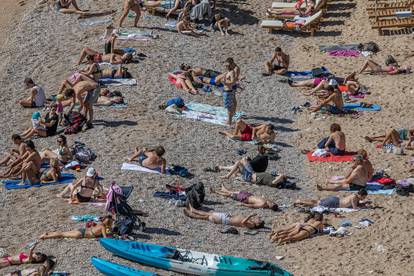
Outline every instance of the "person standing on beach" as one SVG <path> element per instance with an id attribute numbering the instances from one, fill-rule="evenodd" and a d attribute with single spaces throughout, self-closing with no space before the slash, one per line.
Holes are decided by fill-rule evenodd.
<path id="1" fill-rule="evenodd" d="M 237 107 L 236 91 L 237 87 L 237 83 L 240 78 L 240 68 L 235 64 L 234 59 L 230 57 L 225 60 L 225 65 L 227 72 L 217 77 L 216 82 L 221 82 L 224 87 L 223 97 L 224 101 L 224 106 L 228 111 L 228 117 L 227 124 L 232 126 L 232 119 L 236 111 Z"/>
<path id="2" fill-rule="evenodd" d="M 123 13 L 119 21 L 119 28 L 121 28 L 124 20 L 128 15 L 130 10 L 132 10 L 136 14 L 133 27 L 136 27 L 140 17 L 141 13 L 141 1 L 139 0 L 125 0 L 124 3 L 123 9 Z"/>
<path id="3" fill-rule="evenodd" d="M 274 73 L 280 75 L 284 75 L 287 71 L 290 62 L 290 58 L 288 54 L 284 53 L 280 47 L 276 47 L 270 61 L 266 61 L 265 65 L 266 69 L 266 72 L 262 74 L 265 76 L 269 76 L 273 74 Z"/>

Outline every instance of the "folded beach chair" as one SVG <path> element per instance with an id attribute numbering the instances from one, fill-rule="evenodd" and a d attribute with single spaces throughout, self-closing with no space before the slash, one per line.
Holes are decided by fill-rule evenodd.
<path id="1" fill-rule="evenodd" d="M 372 22 L 371 26 L 372 26 L 373 29 L 378 29 L 381 34 L 382 29 L 393 28 L 403 28 L 414 27 L 414 17 L 410 17 L 412 18 L 396 19 L 391 19 L 377 20 L 376 22 Z"/>
<path id="2" fill-rule="evenodd" d="M 391 9 L 404 8 L 409 8 L 413 6 L 414 4 L 414 0 L 407 0 L 407 1 L 383 3 L 372 3 L 367 6 L 367 10 Z"/>
<path id="3" fill-rule="evenodd" d="M 288 11 L 281 9 L 282 10 L 269 9 L 266 14 L 269 18 L 278 19 L 293 19 L 297 16 L 300 16 L 300 13 L 297 11 Z M 325 11 L 327 2 L 327 0 L 317 0 L 314 12 L 315 13 L 322 10 Z"/>
<path id="4" fill-rule="evenodd" d="M 291 22 L 293 21 L 271 20 L 263 20 L 260 25 L 263 28 L 267 28 L 270 34 L 274 30 L 294 30 L 302 32 L 310 32 L 312 37 L 316 31 L 319 27 L 323 12 L 319 11 L 313 15 L 304 19 L 303 21 L 299 21 Z"/>

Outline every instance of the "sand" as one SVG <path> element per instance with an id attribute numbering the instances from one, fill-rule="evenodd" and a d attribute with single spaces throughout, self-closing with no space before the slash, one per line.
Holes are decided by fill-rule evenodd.
<path id="1" fill-rule="evenodd" d="M 192 183 L 179 178 L 120 171 L 121 164 L 136 146 L 154 146 L 160 144 L 166 148 L 167 162 L 185 166 L 210 188 L 221 184 L 217 174 L 203 172 L 204 167 L 219 164 L 229 164 L 238 158 L 235 152 L 238 148 L 247 149 L 249 157 L 255 155 L 254 145 L 229 142 L 217 133 L 225 127 L 177 118 L 157 109 L 158 105 L 174 96 L 220 106 L 223 99 L 214 96 L 186 94 L 168 83 L 167 74 L 184 62 L 203 67 L 223 70 L 223 61 L 228 57 L 233 56 L 247 80 L 243 82 L 244 90 L 238 94 L 239 110 L 246 112 L 250 122 L 273 122 L 277 127 L 281 159 L 270 163 L 270 168 L 294 177 L 300 191 L 281 190 L 247 185 L 234 180 L 224 182 L 229 188 L 245 190 L 270 197 L 281 205 L 292 204 L 298 197 L 319 197 L 331 194 L 317 192 L 315 186 L 331 174 L 344 174 L 350 165 L 343 164 L 309 164 L 299 150 L 312 147 L 328 130 L 332 122 L 339 122 L 346 132 L 349 149 L 366 148 L 376 169 L 385 169 L 396 179 L 408 177 L 406 162 L 410 156 L 397 156 L 380 152 L 361 138 L 367 134 L 380 133 L 391 126 L 410 127 L 412 86 L 412 76 L 377 76 L 361 75 L 361 80 L 373 93 L 364 100 L 383 105 L 383 110 L 374 114 L 365 114 L 357 119 L 330 117 L 314 120 L 307 111 L 294 115 L 291 111 L 292 106 L 315 100 L 301 96 L 300 89 L 293 89 L 279 82 L 279 77 L 262 77 L 263 64 L 275 46 L 280 46 L 290 53 L 292 68 L 307 69 L 323 64 L 339 75 L 346 74 L 362 65 L 364 58 L 332 58 L 318 51 L 318 45 L 323 44 L 377 41 L 382 50 L 375 58 L 381 61 L 390 52 L 404 63 L 412 63 L 412 58 L 403 62 L 405 56 L 413 52 L 412 36 L 379 37 L 370 27 L 365 11 L 365 1 L 331 1 L 328 7 L 329 13 L 318 36 L 312 37 L 283 33 L 269 34 L 256 26 L 270 4 L 255 0 L 247 2 L 225 2 L 222 13 L 232 19 L 234 35 L 222 38 L 217 32 L 201 39 L 182 36 L 164 29 L 165 18 L 148 15 L 141 19 L 139 26 L 153 29 L 161 38 L 145 42 L 121 42 L 124 46 L 134 47 L 148 57 L 136 64 L 128 65 L 129 70 L 138 81 L 138 86 L 118 88 L 129 101 L 128 109 L 96 109 L 95 129 L 68 137 L 70 144 L 76 139 L 86 143 L 97 152 L 99 158 L 92 164 L 104 178 L 103 185 L 108 186 L 111 181 L 135 186 L 130 202 L 134 207 L 150 213 L 149 217 L 143 219 L 149 228 L 139 241 L 177 246 L 190 249 L 251 258 L 278 263 L 296 275 L 412 275 L 414 268 L 411 259 L 413 252 L 411 227 L 413 215 L 412 200 L 398 196 L 372 197 L 373 201 L 383 208 L 346 215 L 355 223 L 364 216 L 375 221 L 374 225 L 366 229 L 352 229 L 352 236 L 344 238 L 321 236 L 290 245 L 278 246 L 269 243 L 265 234 L 232 236 L 218 233 L 225 228 L 202 221 L 191 220 L 183 215 L 182 210 L 151 196 L 155 191 L 162 190 L 165 184 L 178 179 L 185 185 Z M 99 39 L 105 26 L 81 27 L 76 16 L 58 14 L 41 1 L 32 1 L 25 6 L 25 12 L 16 27 L 10 29 L 1 54 L 1 110 L 0 123 L 3 133 L 0 137 L 1 151 L 11 147 L 10 136 L 29 127 L 31 110 L 18 108 L 14 102 L 28 93 L 23 88 L 23 79 L 28 75 L 44 87 L 48 95 L 55 94 L 61 81 L 77 68 L 74 64 L 82 47 L 104 49 Z M 1 191 L 2 204 L 1 219 L 3 223 L 0 245 L 2 252 L 14 252 L 46 231 L 79 229 L 83 225 L 69 220 L 70 215 L 87 214 L 105 214 L 102 209 L 88 205 L 70 205 L 55 197 L 62 187 L 55 186 L 21 191 Z M 88 261 L 91 256 L 98 256 L 138 268 L 142 266 L 112 256 L 94 240 L 47 240 L 38 245 L 38 250 L 56 256 L 58 260 L 56 270 L 69 272 L 73 275 L 98 275 Z M 279 214 L 264 210 L 255 210 L 269 224 L 283 225 L 302 220 L 304 216 L 290 208 Z M 254 211 L 238 207 L 235 203 L 214 195 L 208 195 L 211 210 L 248 214 Z M 121 0 L 100 2 L 88 0 L 81 2 L 81 7 L 89 9 L 108 8 L 120 9 Z M 55 137 L 34 140 L 38 149 L 56 147 Z M 336 226 L 341 219 L 329 216 L 330 221 Z M 149 271 L 156 271 L 162 275 L 174 274 L 145 267 Z M 275 256 L 284 256 L 283 261 L 277 261 Z M 125 25 L 133 25 L 130 18 Z M 7 267 L 1 273 L 13 270 Z"/>

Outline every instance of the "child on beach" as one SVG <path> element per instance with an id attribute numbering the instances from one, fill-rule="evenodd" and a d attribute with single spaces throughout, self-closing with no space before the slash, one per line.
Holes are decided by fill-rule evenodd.
<path id="1" fill-rule="evenodd" d="M 220 32 L 222 36 L 227 35 L 229 35 L 228 30 L 228 29 L 230 25 L 230 20 L 226 17 L 224 17 L 220 14 L 216 14 L 213 18 L 211 25 L 213 31 L 220 31 Z"/>

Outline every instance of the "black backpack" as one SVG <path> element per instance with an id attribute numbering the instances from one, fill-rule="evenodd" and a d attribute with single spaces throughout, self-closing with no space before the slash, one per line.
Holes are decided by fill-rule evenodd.
<path id="1" fill-rule="evenodd" d="M 187 204 L 189 204 L 196 209 L 201 207 L 202 203 L 204 202 L 205 196 L 205 190 L 204 185 L 201 181 L 192 185 L 185 190 L 187 199 Z"/>

